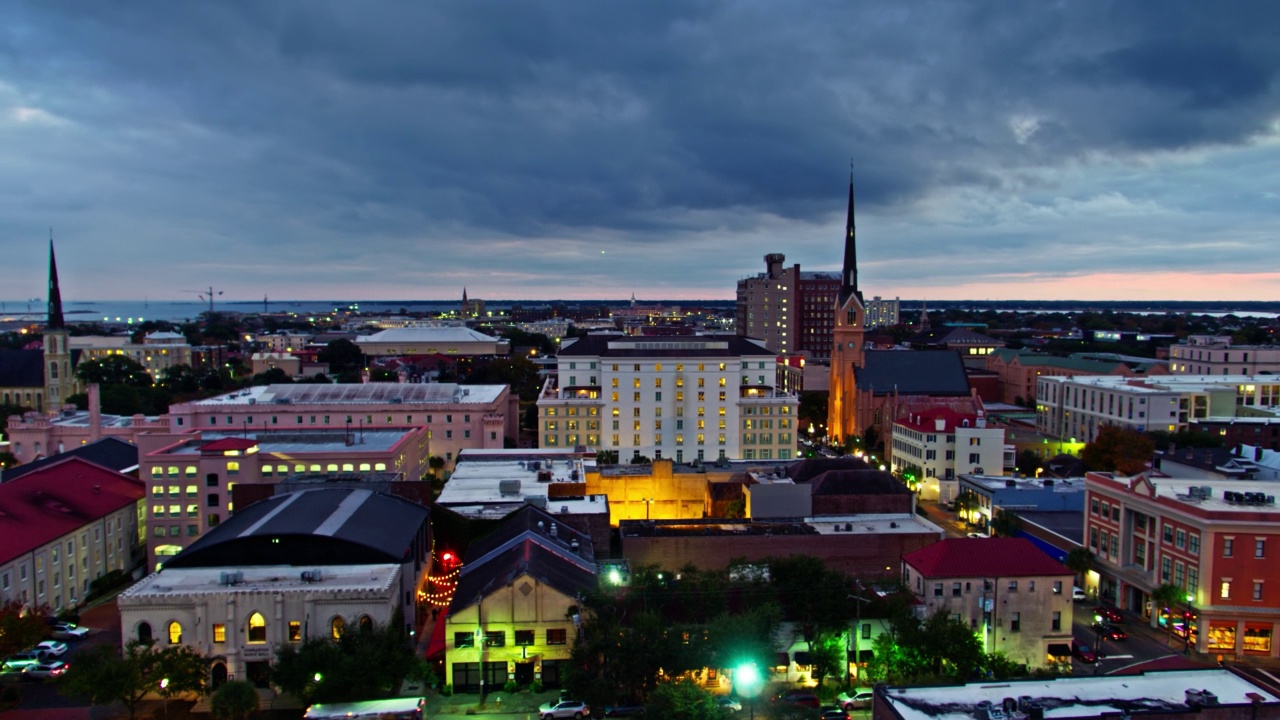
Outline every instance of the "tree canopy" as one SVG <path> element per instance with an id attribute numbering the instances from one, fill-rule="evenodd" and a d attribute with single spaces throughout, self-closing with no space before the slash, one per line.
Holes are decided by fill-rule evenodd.
<path id="1" fill-rule="evenodd" d="M 128 709 L 131 719 L 136 717 L 137 706 L 148 692 L 171 695 L 202 690 L 208 667 L 207 660 L 187 646 L 179 645 L 157 648 L 151 644 L 135 640 L 128 643 L 122 653 L 110 645 L 99 645 L 80 653 L 60 680 L 59 689 L 65 694 L 86 699 L 97 705 L 119 701 Z"/>
<path id="2" fill-rule="evenodd" d="M 275 663 L 272 668 L 272 682 L 307 703 L 314 702 L 348 702 L 388 695 L 407 677 L 423 671 L 408 641 L 398 631 L 399 624 L 397 620 L 387 625 L 376 625 L 368 630 L 351 627 L 337 640 L 325 637 L 309 637 L 299 645 L 284 645 L 277 650 Z"/>
<path id="3" fill-rule="evenodd" d="M 0 604 L 0 658 L 6 658 L 13 654 L 26 650 L 34 646 L 43 639 L 47 628 L 45 618 L 49 608 L 28 609 L 19 600 L 8 600 Z"/>
<path id="4" fill-rule="evenodd" d="M 152 378 L 146 369 L 134 360 L 123 355 L 110 355 L 99 360 L 89 360 L 79 363 L 75 372 L 81 383 L 85 385 L 97 383 L 102 386 L 113 385 L 124 385 L 137 388 L 150 388 L 153 384 Z"/>
<path id="5" fill-rule="evenodd" d="M 1154 447 L 1153 439 L 1144 433 L 1111 425 L 1105 425 L 1099 428 L 1097 437 L 1082 449 L 1080 457 L 1089 469 L 1102 472 L 1116 471 L 1129 476 L 1143 472 L 1152 458 Z"/>
<path id="6" fill-rule="evenodd" d="M 256 688 L 250 682 L 241 680 L 233 680 L 225 683 L 216 690 L 211 699 L 211 714 L 218 720 L 241 720 L 258 711 L 260 706 L 260 699 Z"/>

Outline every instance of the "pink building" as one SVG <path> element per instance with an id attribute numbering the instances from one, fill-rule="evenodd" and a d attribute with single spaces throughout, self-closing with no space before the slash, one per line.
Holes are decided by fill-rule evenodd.
<path id="1" fill-rule="evenodd" d="M 148 567 L 155 568 L 233 513 L 232 492 L 237 483 L 271 485 L 293 475 L 324 475 L 338 477 L 372 473 L 393 474 L 401 480 L 419 480 L 427 471 L 431 448 L 426 427 L 343 428 L 229 431 L 195 430 L 177 434 L 148 433 L 139 436 L 139 475 L 147 485 L 146 532 Z"/>

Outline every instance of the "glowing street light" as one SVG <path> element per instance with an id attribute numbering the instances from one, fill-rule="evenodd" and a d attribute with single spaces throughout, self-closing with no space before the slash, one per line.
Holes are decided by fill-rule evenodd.
<path id="1" fill-rule="evenodd" d="M 754 720 L 754 710 L 755 698 L 762 688 L 761 675 L 754 662 L 746 662 L 738 666 L 735 670 L 733 681 L 735 688 L 739 695 L 747 698 L 750 706 L 750 720 Z"/>

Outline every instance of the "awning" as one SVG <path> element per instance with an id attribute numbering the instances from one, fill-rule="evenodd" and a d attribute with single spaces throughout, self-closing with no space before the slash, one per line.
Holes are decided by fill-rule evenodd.
<path id="1" fill-rule="evenodd" d="M 447 617 L 447 613 L 443 612 L 438 615 L 434 624 L 431 637 L 424 654 L 424 658 L 428 659 L 444 654 L 446 649 L 446 633 L 445 629 Z"/>
<path id="2" fill-rule="evenodd" d="M 797 666 L 807 666 L 812 665 L 812 661 L 810 657 L 810 653 L 806 651 L 798 651 L 794 653 L 794 659 Z"/>
<path id="3" fill-rule="evenodd" d="M 1048 645 L 1048 655 L 1055 658 L 1068 657 L 1072 655 L 1070 645 L 1058 643 Z"/>

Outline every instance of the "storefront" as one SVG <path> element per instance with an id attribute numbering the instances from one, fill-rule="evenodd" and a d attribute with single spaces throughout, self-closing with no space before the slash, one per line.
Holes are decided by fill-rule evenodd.
<path id="1" fill-rule="evenodd" d="M 1243 653 L 1253 655 L 1272 655 L 1272 642 L 1273 628 L 1272 624 L 1246 623 L 1243 639 Z"/>

